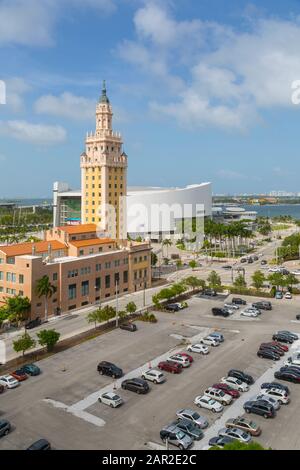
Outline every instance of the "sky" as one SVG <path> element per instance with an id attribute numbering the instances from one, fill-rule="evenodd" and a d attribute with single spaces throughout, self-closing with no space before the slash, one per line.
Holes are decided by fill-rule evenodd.
<path id="1" fill-rule="evenodd" d="M 272 190 L 300 191 L 299 127 L 300 117 L 300 0 L 261 0 L 252 2 L 241 0 L 0 0 L 0 198 L 29 197 L 51 197 L 53 181 L 66 181 L 75 189 L 80 187 L 80 155 L 84 149 L 85 133 L 95 129 L 95 107 L 101 93 L 102 79 L 106 79 L 108 95 L 114 110 L 114 129 L 123 134 L 124 148 L 129 157 L 128 183 L 132 186 L 180 186 L 211 181 L 214 193 L 267 193 Z"/>

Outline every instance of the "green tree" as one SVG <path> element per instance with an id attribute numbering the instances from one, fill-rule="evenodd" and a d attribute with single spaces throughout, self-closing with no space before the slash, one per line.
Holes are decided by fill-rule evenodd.
<path id="1" fill-rule="evenodd" d="M 27 319 L 31 306 L 30 301 L 28 297 L 24 297 L 17 295 L 19 296 L 9 297 L 5 299 L 5 306 L 3 307 L 7 312 L 9 320 L 13 322 L 16 321 L 18 323 Z"/>
<path id="2" fill-rule="evenodd" d="M 158 261 L 158 257 L 156 253 L 152 252 L 151 253 L 151 264 L 152 266 L 156 266 L 156 265 Z"/>
<path id="3" fill-rule="evenodd" d="M 126 312 L 130 314 L 135 313 L 137 311 L 137 307 L 135 303 L 133 302 L 129 302 L 126 306 Z"/>
<path id="4" fill-rule="evenodd" d="M 213 270 L 209 275 L 207 280 L 208 282 L 209 287 L 215 290 L 216 290 L 220 289 L 222 285 L 221 282 L 221 278 L 217 273 L 217 272 Z"/>
<path id="5" fill-rule="evenodd" d="M 193 289 L 192 290 L 193 292 L 196 288 L 200 288 L 204 289 L 205 287 L 205 281 L 194 276 L 189 276 L 183 280 L 183 283 L 187 286 Z"/>
<path id="6" fill-rule="evenodd" d="M 167 250 L 167 257 L 168 259 L 168 255 L 169 247 L 172 246 L 172 240 L 170 239 L 164 239 L 162 243 L 162 247 L 166 246 Z"/>
<path id="7" fill-rule="evenodd" d="M 194 272 L 195 267 L 196 269 L 197 264 L 195 260 L 191 260 L 189 263 L 190 269 L 191 267 Z"/>
<path id="8" fill-rule="evenodd" d="M 13 348 L 16 353 L 22 352 L 23 357 L 25 354 L 25 352 L 35 347 L 36 345 L 36 341 L 26 332 L 21 336 L 20 336 L 14 341 L 13 342 Z"/>
<path id="9" fill-rule="evenodd" d="M 97 324 L 99 321 L 99 310 L 95 310 L 95 311 L 89 313 L 86 318 L 87 318 L 88 323 L 94 323 L 95 327 L 95 329 L 97 328 Z"/>
<path id="10" fill-rule="evenodd" d="M 54 330 L 42 330 L 37 333 L 38 340 L 39 344 L 43 347 L 46 347 L 48 352 L 52 351 L 59 340 L 60 336 L 60 333 L 53 329 Z"/>
<path id="11" fill-rule="evenodd" d="M 247 284 L 245 280 L 243 275 L 241 274 L 239 274 L 234 281 L 233 284 L 235 287 L 242 288 L 247 286 Z"/>
<path id="12" fill-rule="evenodd" d="M 268 276 L 268 280 L 272 286 L 275 286 L 277 290 L 281 289 L 286 286 L 286 281 L 285 276 L 280 273 L 273 273 Z"/>
<path id="13" fill-rule="evenodd" d="M 56 286 L 52 285 L 48 276 L 45 274 L 42 278 L 37 281 L 36 286 L 36 292 L 39 298 L 44 297 L 45 299 L 45 321 L 49 320 L 48 319 L 48 301 L 54 294 L 57 290 Z"/>
<path id="14" fill-rule="evenodd" d="M 255 288 L 258 289 L 262 288 L 264 284 L 265 278 L 265 276 L 263 272 L 259 270 L 256 270 L 252 276 L 252 283 Z"/>
<path id="15" fill-rule="evenodd" d="M 238 440 L 234 440 L 233 442 L 227 444 L 222 448 L 218 446 L 214 446 L 209 449 L 212 450 L 227 450 L 231 451 L 235 450 L 239 451 L 244 450 L 255 450 L 253 451 L 262 450 L 267 450 L 257 442 L 253 441 L 247 444 L 245 443 L 239 442 Z"/>
<path id="16" fill-rule="evenodd" d="M 299 284 L 299 280 L 298 279 L 294 274 L 290 273 L 291 274 L 286 275 L 285 281 L 285 285 L 292 290 L 293 285 L 295 285 Z"/>

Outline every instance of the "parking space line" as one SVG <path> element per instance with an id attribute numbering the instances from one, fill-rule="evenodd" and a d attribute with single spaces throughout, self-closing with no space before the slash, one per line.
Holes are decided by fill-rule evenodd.
<path id="1" fill-rule="evenodd" d="M 54 408 L 61 409 L 67 412 L 72 414 L 77 417 L 84 420 L 85 421 L 95 425 L 99 427 L 103 427 L 106 423 L 104 420 L 95 416 L 94 415 L 79 409 L 80 410 L 77 410 L 71 406 L 69 406 L 61 402 L 56 401 L 48 398 L 43 400 L 45 402 L 51 404 Z"/>

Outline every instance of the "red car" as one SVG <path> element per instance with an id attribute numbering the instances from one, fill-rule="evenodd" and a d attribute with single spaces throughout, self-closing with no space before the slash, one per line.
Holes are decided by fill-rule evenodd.
<path id="1" fill-rule="evenodd" d="M 240 397 L 240 393 L 236 390 L 232 388 L 228 385 L 223 383 L 217 383 L 218 384 L 214 384 L 212 387 L 223 391 L 227 394 L 231 396 L 235 399 Z"/>
<path id="2" fill-rule="evenodd" d="M 276 341 L 273 341 L 268 344 L 275 346 L 276 346 L 282 350 L 283 352 L 287 352 L 289 351 L 289 347 L 287 345 L 280 343 Z"/>
<path id="3" fill-rule="evenodd" d="M 158 368 L 161 370 L 173 373 L 181 373 L 182 369 L 182 367 L 180 364 L 170 361 L 163 361 L 158 364 Z"/>
<path id="4" fill-rule="evenodd" d="M 190 355 L 184 352 L 181 352 L 177 354 L 183 357 L 186 357 L 189 361 L 191 364 L 194 360 L 193 357 Z"/>
<path id="5" fill-rule="evenodd" d="M 29 378 L 28 377 L 26 373 L 25 373 L 21 370 L 17 370 L 15 371 L 10 373 L 10 375 L 14 377 L 14 378 L 20 382 L 25 380 Z"/>

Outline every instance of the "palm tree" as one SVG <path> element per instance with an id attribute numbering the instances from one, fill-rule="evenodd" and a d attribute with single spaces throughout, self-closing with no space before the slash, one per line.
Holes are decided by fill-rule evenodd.
<path id="1" fill-rule="evenodd" d="M 48 319 L 48 301 L 57 290 L 56 286 L 52 285 L 48 276 L 44 275 L 42 278 L 37 281 L 36 286 L 36 292 L 39 298 L 44 297 L 45 297 L 45 321 L 49 320 Z"/>
<path id="2" fill-rule="evenodd" d="M 162 246 L 166 246 L 167 248 L 167 259 L 168 257 L 168 250 L 169 246 L 172 246 L 172 242 L 171 239 L 164 239 L 162 243 Z"/>

